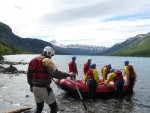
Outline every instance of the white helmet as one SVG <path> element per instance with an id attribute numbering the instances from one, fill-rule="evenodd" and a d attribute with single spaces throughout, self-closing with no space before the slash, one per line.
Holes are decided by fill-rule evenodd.
<path id="1" fill-rule="evenodd" d="M 92 59 L 89 57 L 86 59 L 91 61 Z"/>
<path id="2" fill-rule="evenodd" d="M 52 47 L 48 46 L 46 46 L 43 50 L 43 52 L 46 52 L 46 54 L 48 57 L 53 56 L 54 56 L 55 52 L 55 51 Z"/>

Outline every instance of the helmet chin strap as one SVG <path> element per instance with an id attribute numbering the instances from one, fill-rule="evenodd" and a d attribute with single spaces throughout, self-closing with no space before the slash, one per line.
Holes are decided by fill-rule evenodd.
<path id="1" fill-rule="evenodd" d="M 50 55 L 47 51 L 46 53 L 46 57 L 49 58 L 53 57 L 52 56 L 51 52 Z"/>

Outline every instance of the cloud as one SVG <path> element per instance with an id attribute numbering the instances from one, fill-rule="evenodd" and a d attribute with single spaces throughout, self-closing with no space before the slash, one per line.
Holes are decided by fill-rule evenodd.
<path id="1" fill-rule="evenodd" d="M 57 23 L 59 24 L 65 22 L 81 19 L 86 19 L 99 18 L 97 19 L 101 20 L 107 17 L 107 18 L 110 17 L 118 18 L 122 16 L 119 15 L 126 15 L 135 16 L 134 12 L 139 11 L 143 8 L 141 5 L 141 4 L 144 5 L 146 4 L 146 2 L 142 3 L 144 2 L 140 0 L 133 0 L 131 1 L 127 0 L 123 1 L 117 0 L 107 0 L 105 1 L 96 1 L 90 4 L 86 4 L 86 2 L 84 6 L 81 6 L 71 7 L 64 9 L 60 10 L 56 12 L 48 14 L 42 17 L 41 20 L 45 21 L 49 23 Z M 149 5 L 146 6 L 149 7 Z M 121 17 L 126 17 L 124 16 L 123 16 Z M 148 15 L 148 12 L 147 13 Z"/>
<path id="2" fill-rule="evenodd" d="M 10 26 L 15 34 L 25 38 L 25 37 L 38 38 L 47 41 L 54 39 L 59 42 L 67 44 L 75 43 L 88 44 L 93 44 L 105 46 L 111 46 L 116 43 L 127 39 L 136 35 L 149 32 L 150 14 L 149 12 L 150 8 L 150 0 L 10 0 L 0 0 L 0 20 Z"/>

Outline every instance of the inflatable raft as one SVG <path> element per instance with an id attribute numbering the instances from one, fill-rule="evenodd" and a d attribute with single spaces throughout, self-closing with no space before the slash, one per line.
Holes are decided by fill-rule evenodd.
<path id="1" fill-rule="evenodd" d="M 101 80 L 99 80 L 99 84 L 98 84 L 96 93 L 99 97 L 101 95 L 105 95 L 112 94 L 110 95 L 114 94 L 115 89 L 114 82 L 112 81 L 107 85 L 105 86 L 103 81 Z M 58 83 L 61 89 L 71 94 L 75 94 L 77 95 L 78 93 L 73 80 L 72 80 L 68 78 L 64 79 L 61 79 Z M 84 81 L 82 80 L 75 80 L 76 83 L 82 95 L 88 95 L 89 89 L 87 85 L 84 85 Z M 124 84 L 123 91 L 124 93 L 127 92 L 127 81 L 126 77 L 122 78 L 124 79 Z"/>

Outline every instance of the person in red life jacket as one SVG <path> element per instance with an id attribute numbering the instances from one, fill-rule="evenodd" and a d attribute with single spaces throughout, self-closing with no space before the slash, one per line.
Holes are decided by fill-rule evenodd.
<path id="1" fill-rule="evenodd" d="M 53 92 L 51 87 L 50 86 L 52 78 L 61 79 L 72 76 L 74 76 L 74 74 L 72 73 L 66 73 L 58 70 L 55 65 L 51 59 L 52 55 L 53 57 L 55 53 L 54 49 L 48 46 L 44 48 L 42 55 L 39 56 L 32 59 L 29 64 L 27 75 L 27 80 L 30 86 L 31 90 L 34 94 L 36 104 L 37 108 L 36 109 L 36 113 L 41 113 L 43 109 L 44 105 L 44 101 L 50 107 L 51 111 L 50 113 L 57 113 L 58 109 L 58 108 L 55 96 Z"/>
<path id="2" fill-rule="evenodd" d="M 90 101 L 94 101 L 95 99 L 96 92 L 98 83 L 99 83 L 98 72 L 96 69 L 96 64 L 94 63 L 90 65 L 90 69 L 89 70 L 84 77 L 85 84 L 86 86 L 86 82 L 89 88 L 89 99 Z"/>
<path id="3" fill-rule="evenodd" d="M 123 78 L 122 73 L 120 70 L 116 70 L 112 69 L 110 71 L 110 75 L 108 79 L 106 80 L 105 81 L 104 85 L 106 85 L 111 81 L 113 80 L 114 81 L 115 89 L 115 97 L 118 98 L 118 97 L 122 98 L 123 94 L 123 88 L 124 82 Z"/>
<path id="4" fill-rule="evenodd" d="M 124 60 L 125 68 L 125 75 L 127 79 L 128 83 L 128 92 L 131 94 L 133 94 L 133 88 L 135 81 L 137 77 L 137 75 L 135 71 L 134 70 L 133 66 L 131 65 L 129 65 L 129 61 L 127 59 L 125 62 Z"/>
<path id="5" fill-rule="evenodd" d="M 110 72 L 111 66 L 111 64 L 107 64 L 109 65 L 106 65 L 103 67 L 101 72 L 102 74 L 103 81 L 107 80 L 107 77 Z"/>
<path id="6" fill-rule="evenodd" d="M 72 58 L 72 61 L 68 64 L 69 68 L 69 72 L 72 73 L 70 72 L 74 73 L 75 76 L 73 76 L 71 76 L 71 77 L 72 81 L 73 79 L 72 77 L 74 77 L 75 80 L 76 78 L 76 74 L 77 76 L 78 74 L 77 65 L 75 61 L 76 61 L 76 57 L 74 55 Z"/>
<path id="7" fill-rule="evenodd" d="M 91 62 L 92 59 L 90 58 L 88 58 L 86 64 L 85 62 L 83 70 L 85 75 L 86 75 L 86 74 L 90 68 Z"/>

